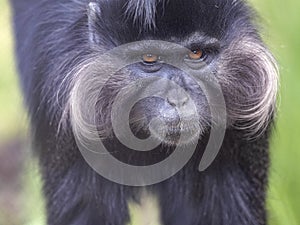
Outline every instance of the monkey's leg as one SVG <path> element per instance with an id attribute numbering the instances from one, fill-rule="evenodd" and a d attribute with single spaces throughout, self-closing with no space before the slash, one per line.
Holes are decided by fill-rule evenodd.
<path id="1" fill-rule="evenodd" d="M 197 167 L 199 160 L 198 156 L 191 165 L 186 167 L 172 178 L 162 183 L 159 191 L 160 195 L 162 221 L 164 225 L 267 225 L 266 219 L 265 198 L 268 168 L 268 142 L 266 137 L 262 137 L 255 141 L 239 141 L 239 143 L 232 141 L 231 135 L 228 135 L 217 158 L 209 168 L 203 172 L 199 172 Z M 236 139 L 237 135 L 232 133 L 232 138 Z"/>
<path id="2" fill-rule="evenodd" d="M 82 160 L 78 160 L 63 174 L 62 174 L 54 169 L 43 170 L 44 182 L 44 190 L 47 202 L 48 222 L 49 225 L 125 225 L 129 219 L 127 206 L 127 202 L 125 196 L 124 191 L 122 186 L 112 183 L 99 176 Z"/>
<path id="3" fill-rule="evenodd" d="M 199 175 L 199 179 L 181 180 L 175 180 L 165 184 L 161 191 L 160 197 L 161 203 L 161 212 L 163 225 L 250 225 L 266 225 L 265 217 L 256 213 L 265 211 L 262 205 L 257 204 L 257 199 L 259 195 L 254 188 L 249 182 L 242 171 L 233 171 L 237 169 L 232 168 L 223 168 L 223 172 L 214 170 L 206 171 L 206 175 Z M 175 185 L 183 185 L 180 187 L 175 187 Z M 179 184 L 181 182 L 184 184 Z"/>

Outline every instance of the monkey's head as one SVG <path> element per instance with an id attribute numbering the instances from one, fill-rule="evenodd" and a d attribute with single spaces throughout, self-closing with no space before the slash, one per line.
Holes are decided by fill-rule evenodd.
<path id="1" fill-rule="evenodd" d="M 108 138 L 119 129 L 121 133 L 132 131 L 137 138 L 146 138 L 150 135 L 166 144 L 172 145 L 177 143 L 180 135 L 184 135 L 184 143 L 196 142 L 201 136 L 209 132 L 214 121 L 212 110 L 221 106 L 224 99 L 227 129 L 239 129 L 247 135 L 255 135 L 261 133 L 269 124 L 273 113 L 277 89 L 277 70 L 275 61 L 264 45 L 253 22 L 253 12 L 243 1 L 237 0 L 198 0 L 126 0 L 103 1 L 99 0 L 90 3 L 86 12 L 85 27 L 77 34 L 85 37 L 85 42 L 81 43 L 87 52 L 85 58 L 68 73 L 68 77 L 72 79 L 68 107 L 74 118 L 73 123 L 88 136 L 90 132 L 90 114 L 93 110 L 92 116 L 101 137 Z M 222 101 L 210 101 L 207 93 L 214 89 Z M 120 124 L 114 121 L 123 121 L 125 128 L 119 128 Z"/>

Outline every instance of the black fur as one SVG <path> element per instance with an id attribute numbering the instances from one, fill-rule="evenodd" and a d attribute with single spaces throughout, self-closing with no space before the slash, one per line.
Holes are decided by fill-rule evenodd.
<path id="1" fill-rule="evenodd" d="M 239 102 L 250 102 L 264 91 L 253 87 L 260 87 L 260 79 L 256 76 L 261 69 L 254 56 L 245 55 L 231 48 L 232 43 L 244 37 L 248 37 L 255 42 L 262 43 L 252 22 L 253 12 L 243 1 L 225 0 L 172 0 L 168 1 L 142 0 L 132 1 L 118 0 L 95 0 L 100 8 L 92 22 L 88 20 L 88 0 L 12 0 L 18 64 L 23 91 L 29 110 L 33 132 L 34 146 L 39 157 L 44 183 L 44 191 L 47 202 L 47 216 L 49 225 L 125 225 L 129 220 L 127 201 L 138 198 L 139 189 L 116 184 L 105 179 L 92 170 L 82 157 L 75 142 L 70 124 L 60 130 L 59 127 L 70 89 L 69 71 L 92 55 L 98 54 L 94 46 L 102 46 L 106 51 L 122 44 L 140 40 L 153 39 L 172 41 L 182 44 L 187 37 L 197 31 L 204 35 L 221 40 L 215 56 L 216 60 L 226 60 L 229 65 L 227 69 L 235 79 L 233 83 L 222 86 L 229 110 L 237 106 Z M 209 128 L 203 135 L 198 145 L 196 153 L 187 165 L 173 177 L 159 184 L 146 188 L 159 196 L 163 225 L 266 225 L 266 215 L 265 202 L 269 161 L 268 152 L 269 129 L 263 130 L 261 135 L 251 140 L 245 138 L 246 131 L 230 126 L 227 131 L 223 145 L 217 158 L 207 170 L 200 173 L 197 168 L 209 134 Z M 167 155 L 167 151 L 157 151 L 161 153 L 134 156 L 125 151 L 118 156 L 132 164 L 142 164 L 160 160 Z M 108 139 L 105 143 L 116 149 L 122 148 L 116 140 Z M 234 121 L 238 123 L 246 123 L 250 121 Z M 96 39 L 91 40 L 91 31 Z M 266 121 L 268 127 L 272 121 Z M 134 69 L 133 73 L 140 72 Z"/>

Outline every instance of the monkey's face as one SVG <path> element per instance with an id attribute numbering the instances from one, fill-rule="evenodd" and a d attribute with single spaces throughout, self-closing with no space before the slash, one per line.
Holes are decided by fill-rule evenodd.
<path id="1" fill-rule="evenodd" d="M 131 129 L 134 134 L 140 138 L 145 138 L 151 136 L 166 144 L 172 145 L 177 143 L 182 136 L 180 143 L 185 144 L 198 141 L 200 135 L 209 130 L 211 120 L 210 107 L 204 92 L 201 88 L 207 75 L 213 75 L 213 68 L 210 68 L 205 61 L 207 56 L 200 49 L 196 50 L 182 49 L 182 51 L 177 51 L 171 47 L 172 45 L 167 42 L 152 41 L 157 46 L 161 49 L 157 52 L 143 42 L 142 43 L 148 47 L 136 57 L 141 61 L 127 67 L 126 72 L 131 78 L 129 83 L 137 82 L 137 85 L 131 85 L 132 90 L 128 89 L 129 93 L 125 91 L 121 98 L 117 98 L 117 104 L 120 109 L 120 114 L 124 108 L 124 104 L 128 104 L 128 102 L 133 102 L 132 107 L 125 109 L 129 112 L 128 121 Z M 197 77 L 193 77 L 189 72 L 191 66 L 197 66 Z"/>
<path id="2" fill-rule="evenodd" d="M 217 96 L 224 100 L 226 117 L 226 126 L 245 130 L 247 133 L 254 134 L 264 129 L 268 123 L 274 107 L 277 87 L 277 72 L 274 60 L 262 43 L 251 21 L 251 14 L 241 1 L 197 1 L 175 0 L 162 3 L 149 0 L 149 5 L 139 5 L 132 1 L 120 1 L 93 3 L 89 4 L 88 17 L 88 34 L 91 56 L 77 67 L 72 74 L 75 86 L 79 81 L 81 77 L 85 77 L 86 86 L 84 98 L 78 94 L 69 101 L 73 114 L 81 115 L 83 110 L 89 111 L 87 104 L 78 109 L 78 100 L 85 103 L 96 103 L 97 128 L 105 138 L 117 130 L 112 128 L 118 118 L 111 116 L 116 115 L 122 121 L 129 124 L 130 130 L 139 138 L 147 138 L 150 134 L 159 140 L 172 145 L 178 142 L 180 135 L 184 135 L 184 142 L 189 143 L 197 141 L 200 136 L 210 130 L 212 124 L 216 122 L 212 116 L 212 109 L 219 108 L 222 101 L 210 102 L 209 97 L 203 87 L 205 86 L 211 91 L 216 90 Z M 119 60 L 127 60 L 132 57 L 133 61 L 116 70 L 112 74 L 112 64 L 118 64 Z M 75 122 L 85 129 L 84 116 L 77 116 Z M 102 56 L 111 49 L 115 58 L 108 59 Z M 120 52 L 112 50 L 124 45 L 128 47 Z M 166 43 L 172 43 L 182 47 L 177 48 Z M 105 75 L 109 74 L 108 79 L 102 79 Z M 139 80 L 147 80 L 139 84 Z M 165 45 L 159 41 L 165 41 Z M 192 75 L 187 71 L 193 71 Z"/>

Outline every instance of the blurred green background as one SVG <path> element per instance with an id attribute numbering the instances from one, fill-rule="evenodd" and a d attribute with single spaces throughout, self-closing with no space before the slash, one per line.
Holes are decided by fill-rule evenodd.
<path id="1" fill-rule="evenodd" d="M 300 0 L 251 0 L 251 4 L 260 12 L 263 36 L 280 64 L 281 78 L 281 89 L 279 97 L 277 123 L 272 140 L 272 163 L 268 203 L 270 215 L 270 225 L 300 225 L 300 219 L 300 120 L 300 12 Z M 43 201 L 40 192 L 41 184 L 35 160 L 32 160 L 28 139 L 26 115 L 22 105 L 22 99 L 19 91 L 13 54 L 13 42 L 8 2 L 0 0 L 0 225 L 44 225 Z"/>

